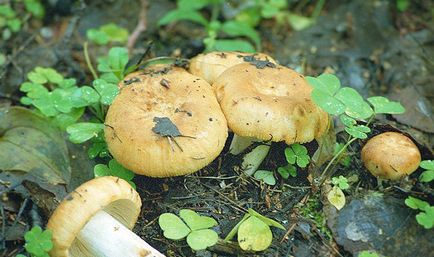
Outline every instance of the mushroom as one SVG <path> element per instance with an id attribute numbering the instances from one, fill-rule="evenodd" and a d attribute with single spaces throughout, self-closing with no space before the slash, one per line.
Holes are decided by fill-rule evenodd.
<path id="1" fill-rule="evenodd" d="M 141 201 L 137 192 L 125 181 L 116 177 L 105 176 L 96 178 L 85 183 L 80 186 L 71 193 L 62 201 L 48 221 L 47 228 L 52 231 L 53 248 L 50 252 L 50 256 L 57 257 L 90 257 L 94 256 L 117 257 L 122 256 L 129 257 L 163 257 L 165 256 L 153 248 L 130 230 L 135 224 L 141 209 Z"/>
<path id="2" fill-rule="evenodd" d="M 368 141 L 363 147 L 361 153 L 361 157 L 365 167 L 373 175 L 381 179 L 397 180 L 413 173 L 419 166 L 421 159 L 421 155 L 418 148 L 411 139 L 400 133 L 396 132 L 386 132 L 369 139 Z"/>
<path id="3" fill-rule="evenodd" d="M 220 75 L 213 86 L 229 127 L 235 133 L 230 149 L 231 153 L 238 154 L 253 140 L 265 142 L 275 142 L 284 141 L 288 144 L 309 142 L 322 136 L 329 127 L 329 115 L 316 106 L 310 97 L 312 89 L 303 76 L 292 70 L 282 66 L 270 65 L 258 67 L 255 63 L 243 63 L 230 68 Z M 267 154 L 269 149 L 269 144 L 263 144 L 244 158 L 243 168 L 247 174 L 253 174 Z"/>
<path id="4" fill-rule="evenodd" d="M 108 111 L 105 122 L 105 136 L 109 151 L 120 164 L 138 174 L 154 177 L 166 177 L 184 175 L 197 171 L 207 165 L 219 155 L 223 148 L 228 134 L 226 121 L 210 85 L 203 79 L 193 75 L 181 68 L 168 66 L 154 65 L 144 70 L 130 74 L 124 79 L 120 86 L 121 90 L 114 100 Z"/>
<path id="5" fill-rule="evenodd" d="M 203 78 L 212 85 L 217 78 L 222 73 L 227 69 L 238 64 L 255 61 L 258 62 L 270 62 L 276 65 L 276 61 L 268 55 L 262 53 L 250 54 L 252 53 L 232 52 L 211 52 L 209 53 L 200 54 L 190 60 L 189 71 L 195 75 Z"/>

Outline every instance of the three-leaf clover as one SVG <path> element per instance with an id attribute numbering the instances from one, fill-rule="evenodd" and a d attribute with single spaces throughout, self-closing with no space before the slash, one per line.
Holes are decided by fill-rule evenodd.
<path id="1" fill-rule="evenodd" d="M 68 126 L 66 130 L 69 135 L 69 138 L 71 142 L 78 144 L 78 143 L 82 143 L 90 139 L 98 136 L 100 132 L 102 132 L 104 128 L 104 124 L 100 123 L 80 122 L 82 123 L 76 123 L 69 126 Z"/>
<path id="2" fill-rule="evenodd" d="M 135 174 L 131 171 L 127 169 L 120 164 L 114 159 L 113 159 L 109 161 L 108 166 L 103 164 L 97 164 L 94 168 L 94 173 L 95 177 L 108 176 L 113 176 L 118 177 L 126 181 L 135 189 L 136 187 L 135 183 L 131 181 L 134 178 Z"/>
<path id="3" fill-rule="evenodd" d="M 277 171 L 284 179 L 288 179 L 291 174 L 292 177 L 296 177 L 297 173 L 296 167 L 290 164 L 287 165 L 282 167 L 278 167 Z"/>
<path id="4" fill-rule="evenodd" d="M 269 185 L 274 185 L 276 184 L 276 180 L 272 171 L 263 170 L 259 170 L 254 173 L 254 175 L 255 179 L 260 180 Z"/>
<path id="5" fill-rule="evenodd" d="M 99 45 L 105 45 L 109 43 L 110 42 L 114 42 L 125 43 L 128 39 L 129 33 L 127 29 L 120 27 L 117 25 L 113 23 L 109 23 L 102 26 L 97 29 L 90 29 L 86 31 L 86 35 L 89 40 Z"/>
<path id="6" fill-rule="evenodd" d="M 285 157 L 289 164 L 297 164 L 298 167 L 304 168 L 309 164 L 310 160 L 310 158 L 308 154 L 307 148 L 299 144 L 292 144 L 291 146 L 286 148 L 285 151 Z"/>
<path id="7" fill-rule="evenodd" d="M 341 189 L 344 190 L 349 188 L 348 179 L 341 175 L 338 177 L 333 177 L 332 180 L 332 184 L 337 186 Z"/>
<path id="8" fill-rule="evenodd" d="M 42 230 L 42 228 L 38 226 L 34 226 L 31 230 L 25 233 L 24 237 L 26 242 L 24 246 L 27 252 L 31 254 L 32 256 L 43 257 L 49 257 L 48 252 L 52 249 L 53 245 L 52 240 L 52 232 L 49 230 Z"/>
<path id="9" fill-rule="evenodd" d="M 420 210 L 420 213 L 416 215 L 416 221 L 426 229 L 430 229 L 434 227 L 434 206 L 430 206 L 429 203 L 414 197 L 409 196 L 405 201 L 405 204 L 409 207 L 416 210 Z"/>
<path id="10" fill-rule="evenodd" d="M 217 221 L 210 217 L 200 215 L 192 210 L 182 209 L 179 213 L 180 218 L 174 214 L 170 213 L 163 213 L 159 218 L 159 225 L 164 232 L 164 236 L 169 239 L 175 240 L 179 240 L 187 237 L 186 241 L 193 250 L 203 250 L 210 246 L 212 246 L 218 242 L 218 234 L 213 230 L 211 228 L 217 225 Z"/>
<path id="11" fill-rule="evenodd" d="M 424 170 L 420 176 L 419 178 L 421 182 L 430 182 L 434 180 L 434 160 L 425 160 L 420 163 L 420 167 L 424 169 Z"/>

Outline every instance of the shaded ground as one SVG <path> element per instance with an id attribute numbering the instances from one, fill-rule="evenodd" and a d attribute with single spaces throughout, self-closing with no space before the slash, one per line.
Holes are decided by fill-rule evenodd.
<path id="1" fill-rule="evenodd" d="M 227 154 L 227 146 L 220 157 L 203 170 L 190 176 L 168 179 L 156 179 L 137 177 L 135 181 L 143 202 L 142 214 L 134 231 L 156 248 L 170 256 L 217 256 L 246 255 L 235 248 L 228 249 L 217 246 L 211 251 L 191 252 L 185 241 L 175 242 L 164 238 L 157 222 L 158 216 L 164 212 L 175 212 L 185 207 L 215 218 L 219 223 L 216 231 L 223 238 L 241 218 L 246 209 L 251 208 L 282 223 L 287 231 L 273 229 L 274 239 L 270 249 L 255 256 L 350 256 L 364 249 L 374 249 L 387 256 L 433 256 L 434 244 L 427 239 L 433 238 L 433 230 L 428 231 L 415 224 L 413 212 L 402 206 L 403 200 L 409 193 L 417 193 L 434 202 L 433 186 L 424 186 L 416 181 L 420 171 L 413 174 L 406 182 L 385 184 L 381 189 L 375 178 L 366 173 L 359 159 L 362 142 L 351 145 L 349 152 L 353 157 L 350 167 L 338 166 L 335 175 L 358 175 L 347 198 L 350 203 L 339 213 L 324 201 L 319 188 L 312 188 L 307 172 L 299 172 L 297 178 L 280 179 L 275 187 L 267 186 L 238 172 L 239 159 Z M 374 122 L 374 134 L 384 131 L 397 130 L 408 133 L 419 143 L 424 159 L 433 159 L 434 149 L 434 25 L 431 11 L 434 6 L 430 1 L 420 1 L 411 5 L 408 11 L 399 13 L 390 1 L 330 1 L 315 25 L 303 31 L 294 32 L 285 26 L 280 27 L 271 22 L 264 22 L 260 27 L 265 52 L 269 53 L 283 64 L 309 75 L 316 75 L 326 71 L 334 71 L 344 84 L 355 88 L 364 95 L 384 95 L 402 102 L 407 110 L 406 115 L 381 117 Z M 76 4 L 62 10 L 53 9 L 44 26 L 52 32 L 51 37 L 42 38 L 36 27 L 21 31 L 11 42 L 0 42 L 0 46 L 13 58 L 0 68 L 0 105 L 19 105 L 18 86 L 24 81 L 26 73 L 36 66 L 53 67 L 84 82 L 89 75 L 81 53 L 86 30 L 110 22 L 114 22 L 133 31 L 140 8 L 130 8 L 139 5 L 138 1 L 122 0 L 107 4 L 102 1 L 95 1 L 85 7 Z M 140 38 L 134 50 L 137 54 L 143 51 L 149 39 L 155 42 L 150 56 L 180 56 L 190 58 L 204 49 L 201 39 L 204 35 L 201 29 L 190 23 L 181 23 L 158 30 L 155 23 L 161 15 L 174 6 L 172 1 L 150 1 L 148 29 Z M 12 255 L 20 246 L 25 226 L 45 223 L 46 215 L 32 203 L 29 188 L 20 186 L 3 201 L 2 210 L 3 223 L 11 217 L 10 226 L 18 213 L 21 218 L 12 229 L 13 235 L 8 235 L 6 256 Z M 93 163 L 88 161 L 81 147 L 69 145 L 74 180 L 72 188 L 91 177 Z M 261 168 L 273 170 L 284 164 L 283 144 L 276 144 Z M 367 221 L 363 229 L 345 230 L 356 214 L 361 221 Z M 392 224 L 394 229 L 385 233 L 387 237 L 374 237 L 375 229 L 382 228 L 386 224 Z M 108 51 L 103 47 L 90 49 L 94 58 Z M 377 208 L 363 212 L 371 196 Z M 318 167 L 310 167 L 311 175 L 319 171 Z M 315 143 L 309 146 L 311 156 L 316 148 Z M 1 181 L 8 181 L 7 174 L 3 171 Z M 338 134 L 338 141 L 345 141 L 343 135 Z M 381 196 L 373 195 L 372 191 L 380 192 Z M 343 129 L 337 125 L 336 129 L 339 133 Z"/>

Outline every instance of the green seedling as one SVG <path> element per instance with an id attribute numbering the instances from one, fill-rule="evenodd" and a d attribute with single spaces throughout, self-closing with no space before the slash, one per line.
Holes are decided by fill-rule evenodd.
<path id="1" fill-rule="evenodd" d="M 218 240 L 218 236 L 216 232 L 209 228 L 211 228 L 217 225 L 217 221 L 213 218 L 200 215 L 192 210 L 182 209 L 179 213 L 179 218 L 177 215 L 170 213 L 164 213 L 159 216 L 159 226 L 163 231 L 166 238 L 174 240 L 180 240 L 185 238 L 189 246 L 194 250 L 203 250 L 216 244 Z"/>
<path id="2" fill-rule="evenodd" d="M 415 210 L 419 210 L 420 211 L 416 216 L 416 221 L 422 226 L 426 229 L 430 229 L 434 227 L 434 206 L 430 206 L 430 204 L 429 203 L 414 197 L 410 196 L 405 200 L 405 204 L 409 207 Z"/>
<path id="3" fill-rule="evenodd" d="M 86 35 L 89 40 L 94 43 L 100 45 L 106 45 L 110 43 L 118 43 L 123 44 L 127 42 L 129 35 L 129 34 L 128 30 L 117 25 L 113 23 L 109 23 L 102 26 L 96 29 L 90 29 L 86 31 Z"/>
<path id="4" fill-rule="evenodd" d="M 280 167 L 276 171 L 285 179 L 289 178 L 289 176 L 296 177 L 297 173 L 297 166 L 301 168 L 304 168 L 309 164 L 310 160 L 307 149 L 305 146 L 298 144 L 294 144 L 285 149 L 285 156 L 288 163 L 286 166 Z"/>
<path id="5" fill-rule="evenodd" d="M 205 28 L 207 32 L 207 36 L 203 41 L 206 47 L 206 51 L 212 51 L 216 50 L 221 51 L 233 51 L 254 52 L 255 48 L 259 50 L 260 48 L 260 35 L 250 26 L 247 23 L 235 20 L 229 20 L 222 23 L 218 19 L 220 15 L 220 10 L 225 1 L 219 0 L 206 0 L 200 1 L 178 0 L 176 9 L 169 12 L 158 21 L 158 25 L 161 26 L 180 21 L 185 20 L 199 24 Z M 212 9 L 212 13 L 208 21 L 199 11 L 210 5 Z M 226 34 L 230 39 L 217 39 L 220 33 Z M 250 42 L 239 38 L 240 37 L 245 37 L 252 41 L 255 45 L 254 48 Z"/>
<path id="6" fill-rule="evenodd" d="M 420 167 L 424 169 L 419 178 L 420 181 L 423 182 L 430 182 L 434 180 L 434 160 L 425 160 L 420 163 Z"/>
<path id="7" fill-rule="evenodd" d="M 131 181 L 134 177 L 135 176 L 133 172 L 125 168 L 114 159 L 113 159 L 109 161 L 108 166 L 103 164 L 97 164 L 94 168 L 94 173 L 95 177 L 108 176 L 115 176 L 120 178 L 126 181 L 135 189 L 136 189 L 136 187 L 135 183 Z"/>
<path id="8" fill-rule="evenodd" d="M 365 99 L 355 90 L 349 87 L 342 87 L 339 79 L 334 74 L 322 74 L 316 78 L 314 77 L 306 77 L 307 81 L 313 88 L 311 95 L 313 100 L 318 106 L 331 115 L 338 116 L 345 126 L 345 130 L 350 136 L 348 140 L 338 152 L 334 156 L 324 170 L 323 174 L 326 174 L 333 164 L 347 148 L 351 143 L 358 139 L 365 139 L 370 131 L 369 124 L 377 114 L 401 114 L 405 112 L 404 107 L 398 102 L 394 102 L 384 97 L 376 96 Z M 324 179 L 319 179 L 321 184 L 324 182 Z M 366 121 L 368 121 L 364 124 L 359 124 Z"/>
<path id="9" fill-rule="evenodd" d="M 229 233 L 225 238 L 224 241 L 229 242 L 237 235 L 239 245 L 243 250 L 252 251 L 262 251 L 268 248 L 272 241 L 272 233 L 270 227 L 275 227 L 284 230 L 285 228 L 280 224 L 276 221 L 266 217 L 258 213 L 252 209 L 249 209 L 242 219 Z"/>
<path id="10" fill-rule="evenodd" d="M 339 177 L 333 177 L 332 180 L 332 184 L 339 187 L 340 189 L 345 190 L 349 188 L 351 186 L 349 186 L 347 178 L 343 177 L 345 176 L 340 175 Z"/>
<path id="11" fill-rule="evenodd" d="M 48 253 L 53 247 L 52 238 L 52 234 L 50 230 L 42 230 L 42 228 L 38 226 L 34 226 L 31 230 L 26 232 L 24 236 L 26 242 L 24 247 L 31 257 L 49 257 Z M 20 254 L 16 257 L 25 257 L 25 255 Z"/>

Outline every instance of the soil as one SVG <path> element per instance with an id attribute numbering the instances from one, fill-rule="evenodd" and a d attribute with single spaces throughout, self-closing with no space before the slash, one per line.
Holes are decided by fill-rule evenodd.
<path id="1" fill-rule="evenodd" d="M 228 153 L 231 134 L 221 155 L 208 166 L 194 174 L 175 178 L 157 179 L 139 176 L 134 179 L 143 202 L 142 213 L 133 231 L 166 256 L 270 256 L 355 256 L 362 250 L 374 250 L 385 256 L 434 256 L 433 230 L 425 230 L 415 222 L 414 213 L 403 205 L 404 199 L 410 194 L 419 196 L 434 204 L 433 182 L 426 184 L 416 181 L 422 170 L 417 171 L 404 181 L 380 183 L 365 170 L 360 159 L 360 151 L 365 141 L 360 140 L 350 146 L 346 154 L 352 159 L 348 166 L 336 165 L 333 176 L 356 177 L 347 193 L 346 212 L 337 212 L 323 196 L 327 186 L 318 188 L 315 182 L 324 167 L 311 165 L 308 169 L 297 171 L 297 177 L 286 179 L 278 177 L 276 186 L 269 186 L 243 174 L 240 169 L 241 158 Z M 294 31 L 287 25 L 277 26 L 273 20 L 267 20 L 258 25 L 263 43 L 262 51 L 271 55 L 282 64 L 309 75 L 318 75 L 325 71 L 333 71 L 346 84 L 356 89 L 365 96 L 382 95 L 401 102 L 407 109 L 406 114 L 381 116 L 374 120 L 372 136 L 385 131 L 398 131 L 409 135 L 419 147 L 425 160 L 434 158 L 434 3 L 430 1 L 412 1 L 408 10 L 399 13 L 393 1 L 332 1 L 327 2 L 317 22 L 306 30 Z M 45 20 L 28 24 L 9 40 L 0 42 L 0 52 L 8 57 L 6 62 L 0 66 L 0 106 L 20 105 L 19 99 L 23 94 L 17 89 L 26 78 L 25 74 L 37 66 L 54 67 L 68 77 L 76 77 L 82 85 L 88 83 L 91 77 L 82 53 L 87 30 L 111 22 L 133 31 L 139 17 L 140 1 L 129 0 L 111 1 L 58 1 L 44 1 L 48 9 Z M 185 241 L 173 241 L 165 238 L 158 224 L 158 216 L 166 212 L 176 213 L 183 209 L 191 209 L 218 220 L 216 231 L 223 239 L 249 208 L 283 224 L 286 230 L 273 228 L 273 242 L 268 250 L 258 253 L 244 253 L 235 245 L 218 244 L 206 250 L 193 252 Z M 25 230 L 34 225 L 44 226 L 51 208 L 38 203 L 53 196 L 41 189 L 31 190 L 33 185 L 11 187 L 17 180 L 16 175 L 0 171 L 1 225 L 0 256 L 14 256 L 23 249 L 23 235 Z M 147 30 L 141 34 L 131 54 L 143 53 L 150 41 L 154 43 L 147 57 L 166 56 L 190 58 L 204 50 L 202 28 L 192 23 L 182 22 L 162 28 L 156 26 L 157 19 L 175 6 L 174 0 L 149 1 Z M 91 179 L 94 162 L 86 158 L 86 146 L 69 145 L 73 178 L 66 191 L 70 191 L 82 182 Z M 274 170 L 286 163 L 283 143 L 274 143 L 269 154 L 259 169 Z M 349 236 L 348 226 L 357 214 L 359 220 L 366 222 L 357 227 L 366 240 Z M 375 231 L 364 228 L 385 229 L 389 224 L 395 228 L 387 237 L 374 237 Z M 102 46 L 90 48 L 92 59 L 106 53 L 109 47 Z M 345 142 L 346 136 L 342 127 L 336 126 L 337 142 Z M 318 143 L 308 143 L 309 155 L 313 156 L 318 147 Z M 372 201 L 376 202 L 368 211 L 362 212 Z M 311 12 L 308 6 L 299 12 Z M 389 219 L 379 219 L 383 214 Z"/>

